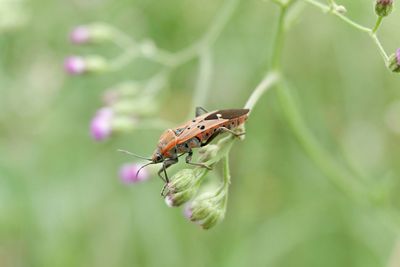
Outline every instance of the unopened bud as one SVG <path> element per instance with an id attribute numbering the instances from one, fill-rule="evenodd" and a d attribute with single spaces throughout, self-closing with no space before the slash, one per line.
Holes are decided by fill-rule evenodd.
<path id="1" fill-rule="evenodd" d="M 393 7 L 393 0 L 376 0 L 375 7 L 375 11 L 377 15 L 381 17 L 385 17 L 389 15 L 392 11 Z"/>
<path id="2" fill-rule="evenodd" d="M 70 41 L 74 44 L 80 44 L 99 43 L 110 40 L 113 38 L 114 31 L 111 27 L 105 24 L 101 23 L 94 23 L 92 24 L 79 26 L 72 30 L 70 34 Z"/>
<path id="3" fill-rule="evenodd" d="M 171 180 L 167 185 L 167 195 L 165 199 L 167 205 L 171 207 L 174 206 L 179 206 L 187 202 L 193 198 L 196 194 L 200 185 L 201 180 L 204 176 L 207 171 L 202 168 L 198 169 L 184 169 L 175 174 L 171 179 Z"/>
<path id="4" fill-rule="evenodd" d="M 342 5 L 336 5 L 335 8 L 336 11 L 341 14 L 345 14 L 347 11 L 346 7 Z"/>
<path id="5" fill-rule="evenodd" d="M 107 61 L 103 58 L 99 56 L 95 55 L 93 56 L 84 57 L 76 56 L 71 56 L 65 59 L 64 66 L 65 71 L 70 74 L 73 75 L 80 75 L 86 73 L 98 73 L 106 71 L 108 67 Z"/>
<path id="6" fill-rule="evenodd" d="M 184 210 L 185 217 L 198 224 L 204 229 L 209 229 L 216 225 L 219 222 L 223 220 L 225 213 L 225 209 L 224 198 L 222 198 L 218 195 L 215 195 L 208 192 L 198 197 L 186 206 Z"/>
<path id="7" fill-rule="evenodd" d="M 388 65 L 389 69 L 393 72 L 399 73 L 400 71 L 400 48 L 398 49 L 397 49 L 396 53 L 392 54 L 389 58 Z"/>
<path id="8" fill-rule="evenodd" d="M 128 132 L 132 131 L 137 123 L 138 122 L 136 118 L 129 116 L 124 116 L 118 115 L 120 116 L 115 116 L 115 117 L 112 122 L 112 127 L 113 131 L 120 133 Z"/>

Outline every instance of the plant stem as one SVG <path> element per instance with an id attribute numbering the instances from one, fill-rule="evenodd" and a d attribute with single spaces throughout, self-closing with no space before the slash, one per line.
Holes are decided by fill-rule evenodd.
<path id="1" fill-rule="evenodd" d="M 381 55 L 384 60 L 385 64 L 388 62 L 389 58 L 382 45 L 376 34 L 372 34 L 370 35 L 374 42 L 378 48 L 379 51 Z"/>
<path id="2" fill-rule="evenodd" d="M 211 25 L 213 25 L 209 29 L 198 41 L 187 48 L 177 53 L 173 54 L 173 63 L 175 66 L 183 64 L 197 56 L 200 52 L 205 50 L 206 48 L 211 46 L 216 40 L 222 31 L 233 14 L 240 0 L 226 0 L 226 1 L 222 10 Z"/>
<path id="3" fill-rule="evenodd" d="M 198 76 L 195 88 L 193 95 L 192 104 L 193 107 L 204 106 L 207 99 L 210 88 L 211 78 L 212 77 L 213 65 L 211 51 L 209 48 L 200 54 L 199 59 L 199 69 Z"/>
<path id="4" fill-rule="evenodd" d="M 153 52 L 149 53 L 144 52 L 142 48 L 143 48 L 144 43 L 139 43 L 120 31 L 116 29 L 117 37 L 116 43 L 121 47 L 126 50 L 114 63 L 115 67 L 112 69 L 119 69 L 127 64 L 135 57 L 142 57 L 159 63 L 169 68 L 177 67 L 196 57 L 205 50 L 209 49 L 219 36 L 234 12 L 240 0 L 226 0 L 222 9 L 215 18 L 207 32 L 197 41 L 188 47 L 178 52 L 174 53 L 155 47 Z"/>
<path id="5" fill-rule="evenodd" d="M 224 195 L 224 206 L 225 208 L 227 203 L 228 197 L 229 187 L 231 180 L 230 170 L 229 165 L 229 153 L 227 153 L 223 159 L 223 179 Z"/>
<path id="6" fill-rule="evenodd" d="M 382 16 L 378 16 L 378 18 L 374 27 L 372 31 L 373 34 L 375 34 L 379 28 L 383 20 L 383 17 Z"/>
<path id="7" fill-rule="evenodd" d="M 259 83 L 250 96 L 245 105 L 244 108 L 249 109 L 250 109 L 249 114 L 249 116 L 252 111 L 252 110 L 259 100 L 263 94 L 275 84 L 279 81 L 280 76 L 278 72 L 268 72 L 264 77 L 264 79 Z"/>
<path id="8" fill-rule="evenodd" d="M 338 17 L 347 23 L 351 26 L 359 30 L 368 34 L 372 39 L 376 45 L 381 55 L 385 62 L 386 64 L 388 60 L 388 58 L 387 54 L 385 51 L 379 39 L 376 34 L 376 32 L 381 24 L 382 20 L 382 17 L 379 17 L 373 30 L 367 27 L 361 25 L 355 22 L 354 21 L 333 9 L 329 6 L 321 3 L 315 0 L 302 0 L 320 9 L 325 12 L 330 13 Z"/>
<path id="9" fill-rule="evenodd" d="M 351 26 L 361 31 L 368 33 L 372 32 L 370 31 L 372 30 L 367 27 L 363 26 L 355 22 L 349 18 L 344 15 L 340 13 L 336 10 L 327 5 L 321 3 L 315 0 L 303 0 L 306 2 L 314 6 L 319 8 L 323 11 L 329 13 L 330 13 L 338 17 Z"/>
<path id="10" fill-rule="evenodd" d="M 278 86 L 277 95 L 285 117 L 294 134 L 305 151 L 315 163 L 331 180 L 334 184 L 348 195 L 352 197 L 359 197 L 361 192 L 362 186 L 354 180 L 349 173 L 340 167 L 320 145 L 306 126 L 305 122 L 302 118 L 293 98 L 289 91 L 283 83 L 283 79 L 281 79 Z M 284 38 L 282 36 L 285 30 L 282 26 L 278 26 L 275 39 L 276 40 L 272 57 L 273 66 L 275 71 L 279 71 L 282 50 L 284 46 Z M 287 7 L 281 7 L 279 22 L 279 25 L 285 24 L 286 12 Z"/>
<path id="11" fill-rule="evenodd" d="M 271 56 L 272 57 L 271 62 L 272 71 L 273 70 L 281 69 L 280 68 L 280 64 L 282 55 L 281 56 L 283 47 L 285 29 L 284 30 L 285 23 L 285 19 L 287 8 L 287 6 L 281 6 L 280 8 L 280 12 L 277 29 L 274 43 L 273 48 L 273 52 Z"/>
<path id="12" fill-rule="evenodd" d="M 333 160 L 329 154 L 324 150 L 310 131 L 303 120 L 292 96 L 290 92 L 286 86 L 280 83 L 276 92 L 284 115 L 293 133 L 306 153 L 307 153 L 317 166 L 319 166 L 326 176 L 330 178 L 331 182 L 338 188 L 349 196 L 358 199 L 362 196 L 362 185 L 355 180 L 352 176 Z"/>

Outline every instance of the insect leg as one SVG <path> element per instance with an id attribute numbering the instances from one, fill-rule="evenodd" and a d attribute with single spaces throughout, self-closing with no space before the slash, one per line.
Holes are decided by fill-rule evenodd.
<path id="1" fill-rule="evenodd" d="M 163 180 L 164 184 L 164 185 L 161 191 L 161 196 L 165 196 L 165 189 L 168 183 L 169 183 L 169 179 L 167 174 L 166 169 L 172 165 L 178 162 L 178 158 L 169 158 L 171 159 L 166 159 L 163 163 L 162 167 L 161 168 L 158 172 L 159 177 Z M 161 174 L 161 172 L 164 172 L 165 177 L 164 178 Z"/>
<path id="2" fill-rule="evenodd" d="M 196 107 L 195 112 L 195 116 L 197 117 L 203 114 L 208 113 L 208 111 L 202 107 Z"/>
<path id="3" fill-rule="evenodd" d="M 201 144 L 201 148 L 202 147 L 207 145 L 221 133 L 221 131 L 215 131 L 207 140 L 207 141 Z"/>
<path id="4" fill-rule="evenodd" d="M 190 165 L 197 166 L 201 167 L 206 168 L 209 170 L 211 170 L 213 169 L 209 166 L 203 163 L 195 163 L 191 162 L 192 157 L 193 153 L 193 152 L 191 149 L 188 153 L 188 154 L 185 159 L 186 163 Z"/>
<path id="5" fill-rule="evenodd" d="M 235 137 L 239 137 L 245 134 L 245 132 L 239 133 L 237 133 L 225 127 L 219 127 L 218 130 L 220 132 L 227 132 L 235 136 Z"/>

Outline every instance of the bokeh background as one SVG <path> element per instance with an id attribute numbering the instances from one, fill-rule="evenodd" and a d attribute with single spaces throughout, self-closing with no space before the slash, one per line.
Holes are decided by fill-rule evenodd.
<path id="1" fill-rule="evenodd" d="M 183 218 L 181 209 L 168 208 L 159 194 L 162 183 L 155 177 L 145 183 L 125 185 L 118 178 L 118 166 L 132 159 L 115 151 L 121 147 L 148 156 L 153 150 L 162 130 L 139 130 L 116 136 L 105 142 L 94 142 L 89 136 L 89 121 L 101 104 L 100 95 L 103 90 L 124 79 L 147 79 L 156 66 L 145 61 L 136 61 L 117 73 L 94 76 L 70 77 L 63 72 L 63 60 L 67 55 L 96 53 L 113 57 L 119 52 L 111 44 L 94 47 L 73 47 L 68 40 L 69 31 L 77 25 L 98 21 L 112 24 L 138 40 L 150 39 L 165 50 L 178 51 L 194 42 L 205 32 L 223 4 L 220 0 L 175 0 L 171 1 L 119 0 L 56 1 L 50 0 L 0 0 L 0 266 L 77 266 L 305 266 L 386 266 L 392 257 L 396 238 L 395 232 L 382 218 L 365 206 L 355 204 L 345 195 L 336 189 L 302 150 L 285 121 L 274 91 L 269 92 L 261 99 L 247 124 L 247 139 L 237 143 L 232 150 L 232 181 L 226 218 L 221 224 L 206 232 Z M 347 162 L 374 181 L 389 181 L 395 205 L 400 167 L 400 77 L 387 71 L 376 48 L 368 36 L 350 27 L 331 15 L 323 14 L 313 7 L 305 6 L 302 14 L 288 34 L 284 55 L 284 69 L 304 118 L 320 143 L 340 162 Z M 278 9 L 271 1 L 243 0 L 213 47 L 214 68 L 211 85 L 212 93 L 208 96 L 206 106 L 209 110 L 242 106 L 267 69 Z M 197 61 L 192 61 L 173 72 L 159 112 L 153 116 L 181 123 L 192 109 L 191 100 L 197 72 Z M 400 46 L 400 10 L 396 10 L 384 23 L 379 34 L 386 49 L 390 53 Z M 343 0 L 349 16 L 367 26 L 374 25 L 373 1 L 357 0 Z M 171 168 L 173 173 L 184 165 Z"/>

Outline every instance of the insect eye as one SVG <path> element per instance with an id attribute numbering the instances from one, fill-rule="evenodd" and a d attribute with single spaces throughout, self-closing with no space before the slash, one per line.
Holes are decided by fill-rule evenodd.
<path id="1" fill-rule="evenodd" d="M 156 158 L 157 161 L 160 161 L 162 158 L 159 154 Z"/>

